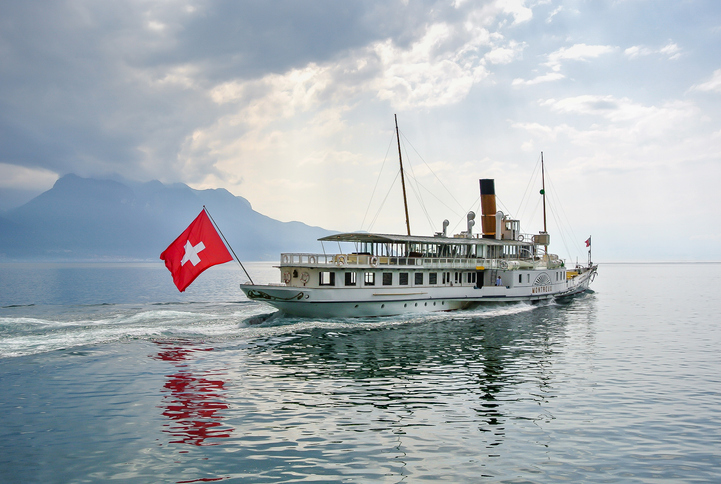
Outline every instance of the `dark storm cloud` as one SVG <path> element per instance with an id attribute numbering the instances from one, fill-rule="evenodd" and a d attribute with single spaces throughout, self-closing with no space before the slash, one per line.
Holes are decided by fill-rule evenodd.
<path id="1" fill-rule="evenodd" d="M 314 2 L 280 1 L 276 2 L 232 1 L 190 3 L 104 2 L 44 2 L 4 1 L 0 9 L 0 163 L 48 169 L 61 175 L 70 172 L 93 175 L 115 172 L 136 178 L 157 177 L 159 172 L 171 172 L 183 141 L 197 128 L 211 124 L 223 112 L 206 95 L 207 89 L 226 80 L 253 78 L 314 62 L 324 62 L 341 52 L 390 36 L 407 43 L 427 19 L 431 4 L 415 4 L 411 9 L 399 3 L 341 2 L 327 0 Z M 167 79 L 188 68 L 191 85 Z"/>
<path id="2" fill-rule="evenodd" d="M 399 2 L 383 2 L 323 0 L 310 2 L 300 2 L 291 0 L 267 2 L 229 0 L 202 4 L 177 35 L 177 44 L 171 52 L 160 52 L 152 58 L 151 63 L 174 62 L 197 62 L 207 69 L 206 75 L 215 80 L 256 77 L 269 72 L 278 73 L 313 62 L 323 62 L 346 50 L 363 46 L 375 40 L 391 38 L 399 45 L 406 45 L 435 17 L 443 15 L 460 15 L 457 10 L 433 1 L 415 2 L 408 7 Z"/>
<path id="3" fill-rule="evenodd" d="M 133 22 L 133 13 L 121 8 L 85 9 L 75 4 L 12 2 L 3 4 L 3 19 L 0 34 L 2 57 L 0 84 L 1 122 L 8 128 L 0 141 L 3 162 L 31 166 L 40 166 L 62 173 L 70 171 L 111 171 L 120 164 L 137 160 L 136 145 L 142 138 L 155 130 L 156 120 L 167 113 L 167 101 L 148 95 L 147 89 L 129 75 L 128 44 L 118 40 L 118 33 L 126 35 Z M 142 30 L 138 29 L 137 36 L 143 36 Z"/>

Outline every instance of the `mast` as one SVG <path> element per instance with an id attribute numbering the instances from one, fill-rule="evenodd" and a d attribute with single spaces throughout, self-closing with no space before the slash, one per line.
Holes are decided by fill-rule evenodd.
<path id="1" fill-rule="evenodd" d="M 543 213 L 544 233 L 547 233 L 546 209 L 545 183 L 544 165 L 543 156 L 543 152 L 541 152 L 541 156 L 542 178 L 542 188 L 541 192 L 543 201 Z"/>
<path id="2" fill-rule="evenodd" d="M 546 206 L 545 182 L 544 162 L 543 159 L 543 152 L 541 152 L 542 181 L 542 189 L 541 191 L 543 203 L 543 220 L 544 226 L 543 233 L 547 235 L 547 229 Z M 548 245 L 544 245 L 546 256 L 548 253 Z"/>
<path id="3" fill-rule="evenodd" d="M 406 191 L 403 168 L 400 143 L 398 126 L 397 119 L 397 115 L 394 114 L 397 139 L 399 156 L 400 168 L 400 172 L 402 185 L 405 215 L 407 230 L 407 235 L 410 236 L 411 234 L 407 201 Z M 544 225 L 545 223 L 545 200 L 544 202 Z"/>

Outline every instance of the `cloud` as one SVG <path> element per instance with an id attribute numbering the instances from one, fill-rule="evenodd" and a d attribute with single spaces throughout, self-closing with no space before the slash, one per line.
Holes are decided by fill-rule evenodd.
<path id="1" fill-rule="evenodd" d="M 616 48 L 611 46 L 597 45 L 576 44 L 570 47 L 564 47 L 553 52 L 547 55 L 547 60 L 543 65 L 550 67 L 551 72 L 539 75 L 532 79 L 515 78 L 511 83 L 513 87 L 524 86 L 528 86 L 561 80 L 567 77 L 560 72 L 563 63 L 567 61 L 582 61 L 586 62 L 607 53 L 615 52 Z"/>
<path id="2" fill-rule="evenodd" d="M 717 92 L 721 93 L 721 69 L 716 69 L 712 75 L 711 79 L 691 87 L 691 91 L 712 92 Z"/>
<path id="3" fill-rule="evenodd" d="M 513 80 L 512 83 L 513 86 L 526 86 L 533 85 L 546 82 L 551 82 L 563 79 L 566 77 L 564 75 L 558 72 L 550 72 L 529 80 L 526 80 L 518 78 Z"/>
<path id="4" fill-rule="evenodd" d="M 689 153 L 704 153 L 705 157 L 712 158 L 721 154 L 718 142 L 710 143 L 708 138 L 700 132 L 704 121 L 699 121 L 699 108 L 690 101 L 669 101 L 654 105 L 645 105 L 626 98 L 619 98 L 609 95 L 584 95 L 565 98 L 541 100 L 538 104 L 557 114 L 587 117 L 587 122 L 578 122 L 564 116 L 565 122 L 554 127 L 536 123 L 517 123 L 513 125 L 534 136 L 556 141 L 562 138 L 598 157 L 605 153 L 608 159 L 603 166 L 628 169 L 635 166 L 646 166 L 659 163 L 663 160 L 677 162 L 688 158 Z"/>
<path id="5" fill-rule="evenodd" d="M 357 229 L 385 158 L 394 158 L 393 113 L 398 113 L 401 130 L 433 167 L 442 167 L 444 184 L 462 189 L 470 178 L 491 173 L 504 183 L 504 193 L 524 192 L 526 180 L 517 181 L 535 157 L 528 153 L 543 150 L 554 162 L 582 220 L 603 218 L 610 201 L 594 189 L 601 171 L 611 186 L 623 186 L 623 196 L 655 201 L 655 188 L 644 188 L 645 180 L 663 178 L 657 167 L 688 167 L 684 180 L 709 180 L 708 168 L 721 159 L 721 123 L 712 103 L 698 104 L 689 91 L 721 93 L 721 72 L 715 70 L 713 12 L 707 5 L 691 10 L 671 5 L 654 13 L 655 29 L 637 28 L 649 19 L 640 2 L 557 2 L 546 0 L 423 0 L 419 2 L 368 0 L 278 0 L 271 3 L 246 0 L 130 0 L 121 3 L 75 0 L 55 3 L 5 2 L 0 22 L 0 177 L 6 176 L 2 196 L 13 186 L 37 190 L 39 185 L 52 184 L 57 174 L 73 172 L 86 176 L 117 174 L 136 180 L 182 181 L 197 187 L 223 187 L 248 198 L 258 210 L 272 217 L 340 229 Z M 393 231 L 397 214 L 382 212 L 376 228 Z M 714 207 L 721 204 L 712 188 L 694 192 L 712 199 L 697 206 Z M 639 184 L 627 188 L 615 175 L 633 170 Z M 694 211 L 695 220 L 714 220 L 714 213 Z M 430 210 L 436 227 L 447 215 Z M 477 194 L 472 188 L 463 205 L 470 205 Z M 422 165 L 415 174 L 424 177 Z"/>
<path id="6" fill-rule="evenodd" d="M 455 103 L 461 100 L 469 91 L 473 84 L 487 77 L 487 71 L 481 62 L 478 47 L 489 42 L 487 32 L 481 31 L 464 32 L 457 36 L 453 28 L 446 24 L 437 24 L 429 27 L 425 35 L 407 49 L 400 48 L 389 40 L 372 45 L 368 57 L 368 65 L 377 65 L 376 77 L 369 83 L 369 87 L 377 92 L 380 99 L 388 100 L 393 104 L 402 109 L 412 106 L 420 106 L 429 107 Z"/>
<path id="7" fill-rule="evenodd" d="M 472 87 L 487 76 L 483 52 L 491 47 L 491 37 L 485 29 L 461 24 L 438 23 L 429 26 L 413 41 L 404 46 L 389 39 L 372 43 L 365 47 L 349 51 L 341 58 L 322 64 L 311 63 L 304 67 L 245 81 L 235 80 L 217 85 L 209 91 L 210 98 L 228 112 L 211 125 L 198 129 L 187 139 L 179 158 L 185 178 L 196 179 L 197 188 L 220 186 L 235 190 L 242 179 L 235 174 L 243 173 L 243 179 L 273 180 L 273 186 L 283 186 L 284 190 L 265 202 L 253 204 L 269 213 L 294 213 L 292 200 L 302 192 L 321 194 L 315 182 L 332 175 L 337 180 L 345 179 L 340 171 L 343 165 L 371 165 L 377 161 L 357 153 L 352 156 L 348 147 L 358 143 L 367 143 L 367 134 L 343 121 L 346 115 L 360 105 L 371 103 L 387 103 L 398 110 L 451 106 L 464 99 Z M 244 196 L 261 200 L 271 187 L 270 181 L 262 181 L 252 186 L 243 185 Z M 513 44 L 509 48 L 515 51 L 520 46 Z"/>
<path id="8" fill-rule="evenodd" d="M 493 47 L 492 50 L 484 55 L 484 60 L 491 64 L 508 64 L 517 59 L 525 47 L 525 43 L 521 43 L 514 41 L 510 41 L 506 46 L 498 47 Z"/>
<path id="9" fill-rule="evenodd" d="M 548 60 L 545 65 L 549 67 L 555 72 L 560 71 L 563 61 L 587 61 L 591 59 L 596 58 L 604 54 L 613 52 L 617 49 L 611 46 L 601 45 L 576 44 L 568 48 L 564 47 L 548 55 Z"/>
<path id="10" fill-rule="evenodd" d="M 58 175 L 48 170 L 42 169 L 37 169 L 5 163 L 0 163 L 0 188 L 9 188 L 32 191 L 43 191 L 48 189 L 58 180 Z"/>
<path id="11" fill-rule="evenodd" d="M 663 47 L 657 49 L 653 49 L 642 45 L 638 45 L 630 47 L 624 50 L 624 54 L 630 59 L 636 59 L 640 57 L 653 55 L 656 54 L 660 54 L 665 56 L 672 60 L 678 60 L 681 56 L 681 49 L 675 42 L 670 42 Z"/>
<path id="12" fill-rule="evenodd" d="M 529 21 L 533 16 L 533 10 L 525 5 L 525 0 L 496 0 L 496 5 L 500 5 L 504 12 L 512 15 L 514 19 L 514 24 L 517 24 Z"/>
<path id="13" fill-rule="evenodd" d="M 546 20 L 547 24 L 552 22 L 554 17 L 564 10 L 564 6 L 559 6 L 551 12 L 548 16 Z"/>

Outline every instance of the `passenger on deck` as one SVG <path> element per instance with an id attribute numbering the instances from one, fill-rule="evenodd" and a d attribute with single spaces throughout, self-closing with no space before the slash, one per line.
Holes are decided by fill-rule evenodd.
<path id="1" fill-rule="evenodd" d="M 500 276 L 498 276 L 496 280 L 496 286 L 501 286 L 503 285 L 502 280 Z"/>

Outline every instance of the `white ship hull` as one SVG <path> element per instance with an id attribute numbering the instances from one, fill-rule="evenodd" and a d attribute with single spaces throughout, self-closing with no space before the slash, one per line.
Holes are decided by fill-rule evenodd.
<path id="1" fill-rule="evenodd" d="M 328 318 L 335 317 L 372 317 L 396 315 L 400 314 L 458 310 L 485 303 L 534 302 L 573 296 L 587 290 L 596 270 L 595 266 L 583 273 L 557 283 L 541 285 L 518 285 L 478 287 L 474 284 L 450 284 L 439 287 L 417 286 L 395 287 L 311 287 L 284 285 L 257 285 L 244 284 L 240 287 L 249 299 L 265 302 L 286 314 L 295 316 Z M 550 279 L 559 270 L 536 270 L 532 271 L 496 271 L 503 279 L 514 282 L 518 280 L 518 274 L 532 276 L 534 281 L 543 273 Z"/>

